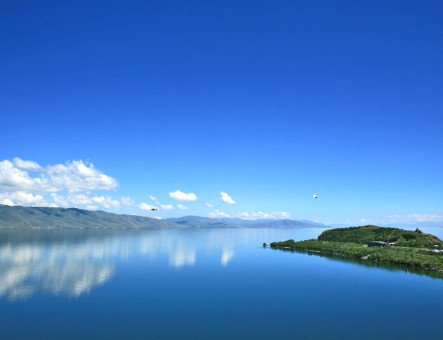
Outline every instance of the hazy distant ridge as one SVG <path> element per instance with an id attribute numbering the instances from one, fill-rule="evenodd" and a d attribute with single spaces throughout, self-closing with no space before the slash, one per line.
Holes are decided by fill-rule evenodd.
<path id="1" fill-rule="evenodd" d="M 229 228 L 240 227 L 263 228 L 270 228 L 315 227 L 324 227 L 324 225 L 308 221 L 284 220 L 247 220 L 223 218 L 213 218 L 193 216 L 187 216 L 179 218 L 170 218 L 162 220 L 148 217 L 131 215 L 123 215 L 99 211 L 93 211 L 74 208 L 59 208 L 37 207 L 10 206 L 0 205 L 0 228 L 15 228 L 19 229 L 34 228 L 48 228 L 102 229 L 123 228 L 127 229 L 192 228 L 199 228 L 222 227 Z"/>
<path id="2" fill-rule="evenodd" d="M 304 227 L 326 227 L 325 225 L 305 220 L 291 220 L 287 219 L 281 220 L 268 220 L 264 219 L 254 220 L 245 220 L 234 218 L 213 218 L 194 216 L 186 216 L 178 218 L 171 218 L 165 219 L 165 221 L 178 224 L 182 226 L 195 227 L 238 227 L 261 228 L 281 228 Z"/>

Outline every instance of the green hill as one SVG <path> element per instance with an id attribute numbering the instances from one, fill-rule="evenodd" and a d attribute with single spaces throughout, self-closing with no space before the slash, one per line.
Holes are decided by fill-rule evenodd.
<path id="1" fill-rule="evenodd" d="M 365 226 L 333 229 L 324 231 L 317 239 L 321 241 L 348 242 L 363 244 L 365 244 L 370 241 L 381 241 L 391 243 L 395 243 L 396 246 L 426 248 L 434 248 L 443 249 L 443 242 L 435 236 L 429 234 L 425 234 L 418 230 L 414 231 L 395 228 L 387 228 L 370 225 Z"/>
<path id="2" fill-rule="evenodd" d="M 395 228 L 384 228 L 370 225 L 372 226 L 366 226 L 334 229 L 326 230 L 315 240 L 298 241 L 290 240 L 279 242 L 274 242 L 270 244 L 271 247 L 277 249 L 298 251 L 334 257 L 341 257 L 379 263 L 405 266 L 431 272 L 435 272 L 443 274 L 443 242 L 438 238 L 430 234 L 424 234 L 419 230 L 411 231 Z"/>
<path id="3" fill-rule="evenodd" d="M 132 229 L 177 227 L 177 225 L 152 218 L 140 216 L 114 214 L 101 211 L 93 211 L 74 208 L 58 208 L 36 207 L 10 206 L 0 205 L 0 228 L 12 228 L 16 229 L 37 228 L 55 228 L 62 229 L 66 228 L 75 229 L 102 229 L 119 228 Z"/>

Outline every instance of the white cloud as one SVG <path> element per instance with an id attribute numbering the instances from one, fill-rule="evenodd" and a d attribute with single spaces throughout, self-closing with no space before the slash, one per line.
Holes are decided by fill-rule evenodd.
<path id="1" fill-rule="evenodd" d="M 209 217 L 216 218 L 229 218 L 232 216 L 224 212 L 219 210 L 214 210 L 216 211 L 213 211 L 209 213 Z"/>
<path id="2" fill-rule="evenodd" d="M 153 210 L 151 209 L 155 209 L 157 208 L 147 203 L 143 202 L 141 203 L 140 203 L 138 207 L 142 210 L 149 211 Z"/>
<path id="3" fill-rule="evenodd" d="M 414 223 L 435 222 L 443 222 L 443 215 L 439 214 L 408 214 L 404 215 L 393 215 L 388 217 L 388 220 L 392 223 Z"/>
<path id="4" fill-rule="evenodd" d="M 48 187 L 48 191 L 55 191 L 67 190 L 73 192 L 101 190 L 110 190 L 117 187 L 118 183 L 115 179 L 103 173 L 95 168 L 93 164 L 86 164 L 81 161 L 74 161 L 64 164 L 49 165 L 46 169 L 46 174 L 49 178 L 47 182 Z"/>
<path id="5" fill-rule="evenodd" d="M 75 192 L 101 190 L 110 190 L 117 187 L 118 183 L 115 179 L 107 175 L 95 168 L 93 164 L 87 163 L 86 164 L 82 161 L 74 161 L 61 164 L 50 165 L 43 167 L 32 161 L 26 161 L 16 158 L 12 162 L 8 160 L 4 160 L 0 162 L 0 187 L 4 187 L 13 188 L 17 190 L 39 191 L 46 192 L 56 192 L 65 191 Z M 29 171 L 32 171 L 32 177 Z"/>
<path id="6" fill-rule="evenodd" d="M 116 200 L 109 196 L 95 196 L 90 198 L 93 203 L 96 203 L 104 207 L 105 208 L 119 208 L 121 205 L 120 201 Z"/>
<path id="7" fill-rule="evenodd" d="M 179 209 L 183 210 L 187 210 L 188 208 L 188 207 L 182 204 L 178 204 L 177 207 Z"/>
<path id="8" fill-rule="evenodd" d="M 205 206 L 209 208 L 213 208 L 213 205 L 209 203 L 205 203 Z"/>
<path id="9" fill-rule="evenodd" d="M 259 211 L 260 212 L 249 212 L 251 213 L 245 212 L 237 214 L 238 218 L 255 220 L 256 219 L 286 219 L 290 218 L 290 214 L 287 212 L 281 211 L 283 212 L 272 212 L 268 213 Z"/>
<path id="10" fill-rule="evenodd" d="M 31 189 L 34 187 L 42 187 L 42 178 L 32 179 L 27 172 L 15 166 L 12 162 L 8 160 L 0 161 L 0 186 L 10 187 L 17 189 Z"/>
<path id="11" fill-rule="evenodd" d="M 125 195 L 120 199 L 116 199 L 108 195 L 94 195 L 93 191 L 111 190 L 118 185 L 116 180 L 97 169 L 90 162 L 75 161 L 45 166 L 44 167 L 33 161 L 15 158 L 11 161 L 7 160 L 0 161 L 0 204 L 60 207 L 100 208 L 117 209 L 134 205 L 134 201 Z"/>
<path id="12" fill-rule="evenodd" d="M 0 204 L 6 205 L 9 206 L 14 206 L 15 204 L 11 199 L 7 198 L 0 198 Z"/>
<path id="13" fill-rule="evenodd" d="M 49 196 L 51 196 L 53 203 L 59 207 L 68 207 L 69 205 L 69 201 L 66 197 L 53 193 Z"/>
<path id="14" fill-rule="evenodd" d="M 99 206 L 103 208 L 119 208 L 123 206 L 128 206 L 133 204 L 133 200 L 128 197 L 122 197 L 120 201 L 109 196 L 98 195 L 94 196 L 89 196 L 85 194 L 69 194 L 66 196 L 59 195 L 55 193 L 50 194 L 52 201 L 55 206 L 62 207 L 75 207 L 82 206 L 87 208 L 87 206 Z"/>
<path id="15" fill-rule="evenodd" d="M 237 218 L 246 220 L 269 219 L 286 219 L 290 218 L 290 214 L 287 212 L 271 212 L 267 213 L 259 211 L 257 212 L 247 212 L 231 213 L 231 214 L 218 210 L 216 210 L 209 213 L 209 217 L 216 218 Z"/>
<path id="16" fill-rule="evenodd" d="M 44 198 L 42 195 L 29 193 L 24 191 L 16 191 L 14 192 L 0 193 L 0 204 L 9 205 L 9 206 L 20 205 L 27 206 L 31 205 L 38 206 L 48 206 L 48 202 Z"/>
<path id="17" fill-rule="evenodd" d="M 225 192 L 221 192 L 220 195 L 221 200 L 225 203 L 232 205 L 235 205 L 236 203 L 233 199 L 229 194 Z"/>
<path id="18" fill-rule="evenodd" d="M 157 209 L 162 210 L 174 210 L 174 206 L 170 204 L 163 204 L 160 202 L 159 202 L 157 198 L 151 195 L 149 195 L 149 199 L 157 204 L 159 208 Z"/>
<path id="19" fill-rule="evenodd" d="M 363 217 L 361 218 L 340 220 L 331 222 L 323 222 L 327 225 L 333 223 L 347 225 L 366 225 L 370 224 L 375 225 L 388 225 L 388 226 L 404 224 L 405 225 L 411 224 L 426 223 L 438 223 L 443 225 L 443 214 L 433 213 L 412 213 L 410 214 L 397 214 L 388 216 L 370 217 Z"/>
<path id="20" fill-rule="evenodd" d="M 93 202 L 91 198 L 84 194 L 78 194 L 76 195 L 72 195 L 67 197 L 67 200 L 75 206 L 82 205 L 87 205 L 92 203 Z"/>
<path id="21" fill-rule="evenodd" d="M 170 192 L 169 195 L 171 198 L 180 201 L 197 201 L 197 196 L 193 193 L 185 193 L 179 190 L 174 191 L 176 192 Z"/>
<path id="22" fill-rule="evenodd" d="M 25 170 L 36 170 L 41 169 L 41 166 L 37 163 L 33 161 L 29 161 L 20 159 L 20 158 L 17 157 L 13 159 L 13 162 L 16 167 Z"/>
<path id="23" fill-rule="evenodd" d="M 124 196 L 123 196 L 120 201 L 121 201 L 121 204 L 125 206 L 131 206 L 135 203 L 134 202 L 130 197 Z"/>

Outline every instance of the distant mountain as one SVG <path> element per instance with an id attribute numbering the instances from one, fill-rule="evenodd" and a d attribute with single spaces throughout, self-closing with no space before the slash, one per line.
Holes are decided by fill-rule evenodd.
<path id="1" fill-rule="evenodd" d="M 204 217 L 192 216 L 185 216 L 178 218 L 169 218 L 165 219 L 166 222 L 173 223 L 185 227 L 193 227 L 197 228 L 206 227 L 228 227 L 229 225 L 222 219 L 216 219 Z"/>
<path id="2" fill-rule="evenodd" d="M 139 216 L 114 214 L 101 211 L 93 211 L 74 208 L 58 208 L 11 206 L 0 205 L 0 228 L 15 228 L 19 229 L 30 228 L 54 228 L 97 229 L 120 228 L 132 229 L 153 228 L 171 228 L 176 227 L 176 225 L 160 220 L 152 218 Z"/>
<path id="3" fill-rule="evenodd" d="M 306 220 L 291 220 L 287 219 L 281 220 L 268 220 L 264 219 L 256 220 L 245 220 L 233 218 L 213 218 L 194 216 L 185 216 L 178 218 L 170 218 L 163 220 L 165 221 L 174 223 L 183 226 L 199 228 L 204 227 L 231 227 L 229 228 L 237 227 L 260 228 L 282 228 L 305 227 L 326 227 L 326 225 Z"/>
<path id="4" fill-rule="evenodd" d="M 324 225 L 304 220 L 299 221 L 295 220 L 248 220 L 225 218 L 213 218 L 194 216 L 187 216 L 179 218 L 170 218 L 162 220 L 147 217 L 131 215 L 123 215 L 99 211 L 93 211 L 74 208 L 22 207 L 24 206 L 12 206 L 0 205 L 0 228 L 14 228 L 18 229 L 37 228 L 80 229 L 112 229 L 118 228 L 122 229 L 181 228 L 237 228 L 241 227 L 258 228 L 281 228 L 304 227 L 327 227 Z"/>

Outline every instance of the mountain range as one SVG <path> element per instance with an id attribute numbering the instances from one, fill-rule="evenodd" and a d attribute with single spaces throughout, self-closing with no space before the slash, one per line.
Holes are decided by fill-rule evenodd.
<path id="1" fill-rule="evenodd" d="M 29 229 L 111 229 L 119 228 L 122 229 L 148 229 L 181 228 L 213 228 L 217 227 L 228 228 L 237 228 L 241 227 L 256 228 L 283 228 L 326 227 L 325 225 L 305 220 L 246 220 L 230 218 L 213 218 L 194 216 L 186 216 L 179 218 L 158 219 L 142 216 L 110 213 L 103 211 L 94 211 L 75 208 L 26 207 L 22 206 L 12 206 L 0 205 L 0 228 Z"/>

